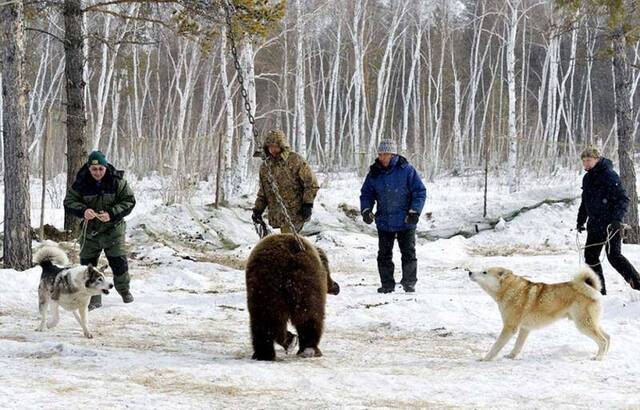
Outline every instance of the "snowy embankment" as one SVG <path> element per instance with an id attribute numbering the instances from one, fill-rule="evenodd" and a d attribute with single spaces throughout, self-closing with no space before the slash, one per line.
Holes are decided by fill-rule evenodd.
<path id="1" fill-rule="evenodd" d="M 104 298 L 104 307 L 89 314 L 94 340 L 85 339 L 70 313 L 64 311 L 58 327 L 46 333 L 34 332 L 37 322 L 37 291 L 40 267 L 23 272 L 0 269 L 0 408 L 77 408 L 89 406 L 104 408 L 364 408 L 499 407 L 550 408 L 554 407 L 637 408 L 640 404 L 637 382 L 640 378 L 640 299 L 607 264 L 605 268 L 610 294 L 603 299 L 603 328 L 613 337 L 609 355 L 603 362 L 591 361 L 597 345 L 579 333 L 570 321 L 562 321 L 531 335 L 519 360 L 500 359 L 489 363 L 476 361 L 490 348 L 502 326 L 496 304 L 467 278 L 464 268 L 504 265 L 534 280 L 553 282 L 568 280 L 580 266 L 574 227 L 578 204 L 543 205 L 517 217 L 500 230 L 482 232 L 468 239 L 459 236 L 435 241 L 418 240 L 419 278 L 415 294 L 407 295 L 400 289 L 389 295 L 376 294 L 378 279 L 376 265 L 377 239 L 373 228 L 349 217 L 338 207 L 343 203 L 357 208 L 359 179 L 347 175 L 332 176 L 324 179 L 309 229 L 312 241 L 328 250 L 334 279 L 341 284 L 341 294 L 328 297 L 326 328 L 321 344 L 324 358 L 299 359 L 278 349 L 277 363 L 252 362 L 244 286 L 243 262 L 257 238 L 250 221 L 251 197 L 237 201 L 232 207 L 216 210 L 206 206 L 211 186 L 202 186 L 190 205 L 161 206 L 158 180 L 133 181 L 139 205 L 128 221 L 133 293 L 137 300 L 131 305 L 123 305 L 115 293 Z M 425 211 L 432 214 L 420 222 L 419 232 L 465 225 L 482 217 L 482 185 L 474 178 L 457 178 L 427 184 L 429 195 Z M 489 191 L 489 217 L 497 217 L 548 198 L 568 198 L 579 194 L 577 175 L 562 181 L 532 182 L 514 196 L 498 186 Z M 624 252 L 635 265 L 640 265 L 640 246 L 624 245 Z M 60 226 L 62 212 L 48 212 L 50 222 Z M 400 259 L 396 247 L 396 279 L 400 278 Z"/>

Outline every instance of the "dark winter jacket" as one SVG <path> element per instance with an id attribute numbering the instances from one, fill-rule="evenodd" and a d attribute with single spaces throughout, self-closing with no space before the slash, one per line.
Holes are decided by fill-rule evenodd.
<path id="1" fill-rule="evenodd" d="M 583 225 L 588 219 L 587 228 L 590 231 L 606 231 L 607 226 L 614 221 L 622 221 L 628 209 L 629 203 L 629 199 L 617 173 L 613 169 L 613 164 L 609 159 L 601 158 L 595 166 L 584 175 L 582 186 L 582 198 L 577 221 L 578 225 Z"/>
<path id="2" fill-rule="evenodd" d="M 379 231 L 392 232 L 398 232 L 416 227 L 403 222 L 410 208 L 420 214 L 426 201 L 426 189 L 417 171 L 408 162 L 404 157 L 396 155 L 391 160 L 389 167 L 385 169 L 377 159 L 371 167 L 362 187 L 360 197 L 361 211 L 368 209 L 373 210 L 374 202 L 377 206 L 375 217 L 377 227 Z"/>
<path id="3" fill-rule="evenodd" d="M 87 229 L 99 232 L 107 232 L 121 223 L 123 218 L 131 213 L 136 203 L 134 195 L 127 182 L 123 177 L 124 172 L 116 170 L 113 165 L 108 163 L 106 173 L 99 183 L 90 175 L 89 166 L 85 164 L 78 173 L 75 181 L 68 191 L 64 201 L 65 211 L 79 218 L 83 218 L 85 210 L 89 208 L 97 212 L 106 211 L 109 215 L 111 220 L 105 224 L 96 219 L 90 221 Z"/>

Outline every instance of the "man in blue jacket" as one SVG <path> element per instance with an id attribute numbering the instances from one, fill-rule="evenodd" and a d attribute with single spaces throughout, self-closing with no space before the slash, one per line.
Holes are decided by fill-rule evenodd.
<path id="1" fill-rule="evenodd" d="M 416 226 L 426 199 L 426 189 L 417 171 L 408 162 L 405 158 L 397 154 L 397 145 L 393 140 L 385 139 L 380 142 L 378 149 L 378 157 L 371 167 L 362 187 L 360 199 L 361 207 L 361 214 L 365 223 L 370 224 L 375 220 L 379 239 L 379 247 L 377 261 L 382 286 L 378 289 L 378 293 L 389 293 L 395 290 L 394 265 L 392 260 L 394 240 L 397 238 L 402 257 L 402 277 L 401 284 L 406 292 L 414 292 L 417 279 L 417 261 L 415 251 Z M 375 203 L 377 208 L 374 216 L 373 209 Z"/>
<path id="2" fill-rule="evenodd" d="M 633 266 L 621 253 L 622 220 L 627 211 L 629 204 L 629 199 L 617 173 L 613 169 L 613 163 L 608 159 L 601 156 L 596 147 L 588 147 L 580 154 L 586 173 L 583 178 L 582 189 L 582 197 L 577 220 L 577 230 L 582 233 L 585 229 L 584 224 L 587 223 L 587 239 L 585 247 L 585 261 L 596 273 L 600 278 L 602 286 L 601 293 L 606 295 L 605 281 L 600 260 L 601 251 L 610 236 L 606 250 L 607 258 L 612 265 L 630 285 L 633 289 L 640 290 L 640 276 Z"/>

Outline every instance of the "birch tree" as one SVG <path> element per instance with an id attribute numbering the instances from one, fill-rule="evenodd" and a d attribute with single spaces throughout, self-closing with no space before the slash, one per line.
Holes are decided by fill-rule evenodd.
<path id="1" fill-rule="evenodd" d="M 508 142 L 507 165 L 507 182 L 510 193 L 516 190 L 518 142 L 516 119 L 516 65 L 515 56 L 516 38 L 518 30 L 518 18 L 521 2 L 523 0 L 507 0 L 506 5 L 508 9 L 507 22 L 506 50 L 507 66 L 508 101 L 509 101 L 508 114 Z"/>
<path id="2" fill-rule="evenodd" d="M 294 146 L 297 150 L 298 154 L 303 157 L 307 157 L 306 134 L 306 121 L 305 98 L 305 69 L 304 64 L 305 58 L 303 45 L 304 41 L 302 11 L 301 0 L 296 0 L 296 34 L 297 38 L 296 45 L 295 97 L 294 116 L 295 126 L 292 138 L 296 143 Z"/>

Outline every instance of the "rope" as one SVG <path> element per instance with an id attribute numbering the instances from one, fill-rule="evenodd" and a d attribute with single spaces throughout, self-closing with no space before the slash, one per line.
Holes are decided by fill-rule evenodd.
<path id="1" fill-rule="evenodd" d="M 225 10 L 225 18 L 227 26 L 227 31 L 226 35 L 230 42 L 230 49 L 234 62 L 234 66 L 237 72 L 237 80 L 239 84 L 242 98 L 244 102 L 244 106 L 252 131 L 257 147 L 258 145 L 258 133 L 255 127 L 255 119 L 252 113 L 247 91 L 244 85 L 244 78 L 237 53 L 236 43 L 233 34 L 233 27 L 231 19 L 231 15 L 235 10 L 228 0 L 224 0 L 222 4 Z M 278 204 L 282 209 L 285 220 L 298 244 L 300 250 L 304 251 L 305 247 L 288 213 L 283 200 L 279 192 L 279 188 L 271 169 L 271 165 L 265 153 L 262 153 L 261 157 L 267 173 L 267 178 Z M 255 226 L 256 231 L 261 238 L 269 234 L 268 228 L 264 227 L 260 223 L 261 227 Z"/>
<path id="2" fill-rule="evenodd" d="M 82 222 L 81 223 L 81 234 L 77 242 L 79 246 L 80 250 L 79 249 L 79 254 L 81 254 L 83 249 L 86 242 L 86 236 L 88 224 L 87 220 L 83 218 Z"/>
<path id="3" fill-rule="evenodd" d="M 623 237 L 624 229 L 624 224 L 622 229 L 618 229 L 614 232 L 610 231 L 611 227 L 609 224 L 606 229 L 607 229 L 607 236 L 604 241 L 582 246 L 579 239 L 580 232 L 576 231 L 576 245 L 578 252 L 578 264 L 582 265 L 583 261 L 582 259 L 583 255 L 582 251 L 588 248 L 598 246 L 605 245 L 605 253 L 609 255 L 610 247 L 610 241 L 620 232 L 621 237 L 621 241 L 625 238 Z M 603 263 L 600 255 L 598 256 L 599 264 Z M 591 265 L 587 264 L 588 266 L 593 267 L 598 265 Z"/>

